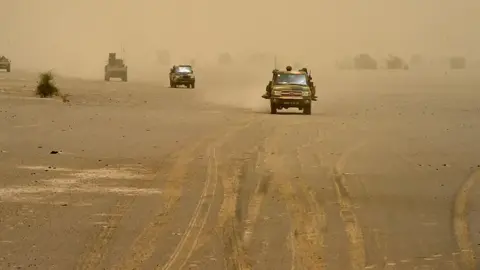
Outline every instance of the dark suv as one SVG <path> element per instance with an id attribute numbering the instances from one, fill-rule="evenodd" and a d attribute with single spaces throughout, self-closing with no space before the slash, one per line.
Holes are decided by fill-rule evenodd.
<path id="1" fill-rule="evenodd" d="M 189 88 L 195 88 L 195 77 L 192 66 L 190 65 L 174 65 L 170 70 L 169 78 L 170 82 L 170 87 L 175 88 L 179 85 L 183 85 Z"/>

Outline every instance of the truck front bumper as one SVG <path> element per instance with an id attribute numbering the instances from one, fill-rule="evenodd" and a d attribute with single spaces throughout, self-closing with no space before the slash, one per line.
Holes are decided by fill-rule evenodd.
<path id="1" fill-rule="evenodd" d="M 190 78 L 190 77 L 188 78 L 174 78 L 173 81 L 174 83 L 179 84 L 191 84 L 195 83 L 195 78 Z"/>
<path id="2" fill-rule="evenodd" d="M 296 98 L 286 97 L 272 97 L 270 101 L 278 107 L 290 108 L 291 107 L 298 108 L 302 108 L 311 104 L 311 98 L 309 97 L 300 97 Z"/>

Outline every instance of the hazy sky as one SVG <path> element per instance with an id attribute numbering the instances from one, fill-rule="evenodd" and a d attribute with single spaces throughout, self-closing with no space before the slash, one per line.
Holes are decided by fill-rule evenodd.
<path id="1" fill-rule="evenodd" d="M 124 45 L 129 63 L 136 64 L 153 61 L 156 49 L 168 49 L 179 62 L 193 57 L 214 58 L 219 52 L 267 51 L 294 56 L 300 55 L 318 58 L 329 56 L 352 55 L 358 52 L 367 52 L 379 55 L 394 53 L 403 54 L 407 57 L 414 52 L 437 54 L 475 55 L 480 47 L 478 26 L 480 22 L 480 0 L 309 0 L 299 1 L 245 0 L 241 1 L 223 0 L 64 0 L 0 0 L 2 15 L 0 53 L 9 56 L 18 66 L 42 68 L 56 67 L 65 69 L 102 67 L 110 51 L 118 51 Z"/>

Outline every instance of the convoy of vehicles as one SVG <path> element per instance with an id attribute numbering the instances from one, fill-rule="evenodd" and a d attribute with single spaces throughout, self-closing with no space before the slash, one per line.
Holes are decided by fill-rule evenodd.
<path id="1" fill-rule="evenodd" d="M 180 85 L 183 85 L 189 88 L 195 88 L 195 75 L 193 69 L 191 65 L 175 65 L 170 69 L 169 78 L 170 83 L 170 87 L 175 88 Z"/>
<path id="2" fill-rule="evenodd" d="M 266 93 L 261 97 L 270 101 L 270 108 L 271 114 L 276 114 L 278 110 L 296 108 L 304 112 L 302 113 L 310 116 L 312 109 L 312 104 L 316 99 L 316 87 L 313 82 L 311 75 L 305 68 L 294 72 L 289 65 L 286 70 L 272 70 L 272 77 L 266 88 Z M 170 87 L 175 88 L 179 86 L 184 86 L 188 88 L 195 88 L 196 79 L 192 64 L 181 64 L 170 67 L 169 78 Z M 111 78 L 119 78 L 124 82 L 128 81 L 128 68 L 123 59 L 117 58 L 116 53 L 109 53 L 108 62 L 104 68 L 104 80 L 109 82 Z M 353 66 L 347 68 L 362 69 L 378 69 L 378 64 L 376 60 L 368 54 L 362 53 L 353 58 Z M 396 56 L 390 55 L 386 62 L 386 69 L 408 69 L 409 65 L 402 59 Z M 466 69 L 466 57 L 450 57 L 448 66 L 452 69 Z M 11 62 L 6 56 L 0 56 L 0 68 L 10 72 L 11 70 Z M 170 61 L 169 55 L 167 51 L 157 51 L 158 61 L 164 64 Z M 220 56 L 220 63 L 224 65 L 231 62 L 231 56 L 225 53 Z M 411 62 L 416 65 L 421 62 L 421 55 L 413 55 Z M 338 68 L 346 68 L 347 64 L 341 65 L 337 63 Z"/>

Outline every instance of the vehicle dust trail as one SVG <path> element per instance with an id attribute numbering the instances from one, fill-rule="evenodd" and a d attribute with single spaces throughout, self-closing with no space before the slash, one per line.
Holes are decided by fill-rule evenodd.
<path id="1" fill-rule="evenodd" d="M 291 162 L 286 161 L 287 154 L 282 153 L 280 146 L 282 141 L 279 130 L 273 134 L 272 142 L 266 146 L 268 153 L 276 153 L 268 157 L 266 162 L 273 175 L 273 182 L 278 189 L 284 200 L 289 213 L 292 226 L 291 248 L 292 252 L 292 264 L 291 269 L 325 269 L 325 263 L 323 259 L 322 249 L 324 244 L 322 232 L 320 229 L 325 227 L 325 213 L 323 208 L 319 206 L 312 194 L 304 184 L 297 183 L 301 179 L 294 179 L 288 166 Z M 297 146 L 293 151 L 298 151 Z M 297 162 L 299 162 L 299 157 L 297 156 Z"/>
<path id="2" fill-rule="evenodd" d="M 349 250 L 352 269 L 356 270 L 365 269 L 366 265 L 366 254 L 363 233 L 354 211 L 354 206 L 349 193 L 344 172 L 347 160 L 351 155 L 353 153 L 365 145 L 365 143 L 360 143 L 349 149 L 342 155 L 335 165 L 334 170 L 334 181 L 337 197 L 340 204 L 340 215 L 345 225 L 345 229 L 350 245 Z"/>
<path id="3" fill-rule="evenodd" d="M 195 158 L 195 154 L 201 146 L 209 148 L 217 148 L 223 144 L 227 138 L 251 125 L 254 121 L 250 119 L 244 123 L 237 126 L 230 127 L 222 137 L 214 139 L 208 139 L 202 140 L 197 143 L 198 148 L 192 148 L 189 152 L 182 156 L 184 160 L 172 171 L 168 179 L 165 193 L 168 196 L 165 205 L 161 209 L 162 212 L 155 216 L 154 220 L 147 225 L 144 229 L 136 238 L 133 243 L 131 248 L 132 252 L 132 256 L 125 256 L 123 262 L 114 268 L 119 269 L 134 269 L 139 267 L 152 256 L 156 248 L 162 225 L 166 223 L 168 215 L 181 197 L 183 188 L 186 180 L 184 177 L 190 163 Z M 170 256 L 169 261 L 177 257 L 179 253 L 184 249 L 180 249 Z M 184 235 L 191 233 L 192 227 L 187 227 Z M 196 207 L 203 205 L 200 200 Z M 193 218 L 195 223 L 196 219 L 195 212 Z M 207 180 L 204 187 L 207 186 Z"/>
<path id="4" fill-rule="evenodd" d="M 260 97 L 265 92 L 265 87 L 260 84 L 248 84 L 243 86 L 229 86 L 228 89 L 221 89 L 221 92 L 217 89 L 210 91 L 212 92 L 207 91 L 203 93 L 205 100 L 209 102 L 221 105 L 224 105 L 237 108 L 250 110 L 254 112 L 269 112 L 269 103 Z"/>
<path id="5" fill-rule="evenodd" d="M 473 248 L 473 245 L 470 238 L 470 231 L 468 221 L 468 212 L 469 200 L 468 198 L 471 190 L 477 180 L 480 179 L 480 170 L 477 170 L 463 183 L 456 195 L 453 208 L 453 227 L 455 239 L 460 250 L 460 257 L 462 268 L 468 270 L 474 270 L 478 269 L 476 259 Z"/>

